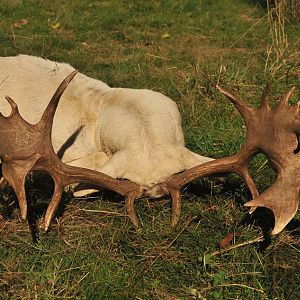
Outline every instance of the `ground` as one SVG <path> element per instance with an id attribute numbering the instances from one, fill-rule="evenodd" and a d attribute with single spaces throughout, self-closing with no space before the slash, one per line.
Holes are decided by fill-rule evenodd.
<path id="1" fill-rule="evenodd" d="M 136 208 L 142 227 L 139 231 L 135 229 L 125 214 L 123 198 L 107 192 L 85 199 L 73 199 L 70 193 L 64 194 L 64 202 L 49 232 L 45 233 L 41 228 L 46 205 L 51 195 L 51 187 L 28 178 L 27 188 L 34 212 L 31 218 L 37 220 L 36 228 L 20 221 L 19 212 L 14 195 L 8 187 L 1 192 L 0 219 L 0 299 L 298 299 L 300 292 L 299 213 L 280 235 L 270 237 L 263 231 L 272 228 L 272 215 L 261 210 L 252 218 L 243 204 L 250 198 L 248 189 L 238 177 L 229 175 L 224 182 L 214 178 L 201 179 L 187 187 L 183 194 L 181 220 L 175 229 L 170 227 L 170 198 L 137 201 Z M 213 1 L 209 0 L 123 1 L 78 1 L 2 0 L 0 7 L 0 55 L 5 56 L 23 53 L 69 63 L 85 74 L 117 87 L 147 88 L 162 92 L 176 101 L 182 114 L 187 147 L 198 153 L 216 158 L 228 156 L 239 150 L 245 137 L 245 127 L 238 113 L 215 88 L 216 83 L 224 86 L 255 106 L 267 81 L 271 84 L 271 100 L 274 104 L 280 95 L 296 84 L 297 90 L 291 101 L 299 100 L 300 48 L 299 41 L 300 23 L 287 16 L 284 26 L 276 11 L 269 15 L 264 1 L 236 0 Z M 251 163 L 251 171 L 260 191 L 266 190 L 276 178 L 264 156 L 259 154 Z M 220 240 L 233 233 L 235 237 L 232 245 L 220 251 Z"/>

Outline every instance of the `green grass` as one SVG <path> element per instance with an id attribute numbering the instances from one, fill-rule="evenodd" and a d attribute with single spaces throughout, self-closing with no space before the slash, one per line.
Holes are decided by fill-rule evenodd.
<path id="1" fill-rule="evenodd" d="M 0 299 L 298 299 L 300 292 L 299 227 L 292 227 L 300 221 L 298 213 L 290 227 L 271 240 L 266 249 L 258 243 L 249 244 L 220 254 L 211 255 L 219 250 L 218 243 L 230 232 L 239 231 L 236 243 L 250 242 L 261 234 L 260 222 L 250 218 L 243 204 L 249 197 L 249 192 L 240 179 L 230 175 L 223 184 L 212 178 L 199 180 L 183 194 L 181 220 L 176 228 L 170 228 L 170 200 L 139 200 L 135 206 L 143 227 L 137 232 L 125 215 L 123 198 L 104 193 L 92 199 L 73 199 L 67 193 L 64 207 L 48 233 L 38 230 L 39 243 L 34 243 L 28 225 L 21 222 L 13 193 L 7 189 L 2 192 L 0 226 Z M 299 40 L 300 24 L 287 22 L 285 28 L 289 44 L 280 68 L 274 72 L 265 70 L 268 46 L 272 43 L 266 10 L 256 1 L 227 0 L 105 1 L 78 1 L 0 0 L 0 55 L 30 54 L 69 63 L 84 73 L 118 87 L 148 88 L 162 92 L 176 100 L 182 114 L 187 146 L 199 153 L 216 157 L 224 157 L 240 150 L 245 134 L 243 123 L 238 113 L 215 89 L 214 85 L 218 82 L 256 106 L 265 83 L 269 80 L 272 86 L 272 100 L 295 84 L 298 89 L 292 101 L 299 99 L 300 49 Z M 251 162 L 251 171 L 260 189 L 265 190 L 274 180 L 274 174 L 265 162 L 265 157 L 260 155 Z M 28 187 L 33 203 L 38 226 L 42 227 L 42 217 L 50 196 L 39 187 L 29 182 Z M 27 19 L 28 25 L 12 26 L 22 19 Z"/>

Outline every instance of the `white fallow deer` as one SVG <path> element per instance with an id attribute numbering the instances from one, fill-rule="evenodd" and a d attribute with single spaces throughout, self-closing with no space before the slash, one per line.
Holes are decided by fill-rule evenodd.
<path id="1" fill-rule="evenodd" d="M 52 141 L 55 150 L 62 161 L 69 165 L 87 168 L 101 172 L 115 178 L 127 179 L 146 188 L 148 196 L 158 196 L 161 192 L 157 185 L 163 182 L 171 175 L 209 161 L 213 159 L 192 152 L 185 147 L 180 115 L 176 103 L 161 93 L 145 89 L 112 88 L 103 82 L 78 73 L 71 82 L 62 96 L 54 118 Z M 15 101 L 23 118 L 30 123 L 34 124 L 38 122 L 46 107 L 51 97 L 59 85 L 74 69 L 69 64 L 55 62 L 34 56 L 21 55 L 13 57 L 0 57 L 0 110 L 5 117 L 11 113 L 11 106 L 3 99 L 8 95 Z M 79 190 L 75 195 L 81 196 L 94 190 Z"/>
<path id="2" fill-rule="evenodd" d="M 114 191 L 124 196 L 126 210 L 134 225 L 138 226 L 138 218 L 135 212 L 134 201 L 137 197 L 154 193 L 170 194 L 172 198 L 172 226 L 177 223 L 180 213 L 180 189 L 186 184 L 199 177 L 230 172 L 240 175 L 249 187 L 253 200 L 244 204 L 253 211 L 260 206 L 266 207 L 274 211 L 275 223 L 272 233 L 277 234 L 284 228 L 297 212 L 299 199 L 300 179 L 299 165 L 300 103 L 292 105 L 288 103 L 294 88 L 281 97 L 279 104 L 273 110 L 269 104 L 269 85 L 265 87 L 259 107 L 253 108 L 220 86 L 216 88 L 231 101 L 244 120 L 247 131 L 244 145 L 236 154 L 215 160 L 197 155 L 185 148 L 179 112 L 174 102 L 162 94 L 147 90 L 119 89 L 111 88 L 101 82 L 76 73 L 72 67 L 29 56 L 20 56 L 9 58 L 0 58 L 1 75 L 0 82 L 0 97 L 8 95 L 14 98 L 6 97 L 7 105 L 1 103 L 0 110 L 7 115 L 0 114 L 0 154 L 3 179 L 7 180 L 14 190 L 19 202 L 22 218 L 26 219 L 27 205 L 24 183 L 29 171 L 46 171 L 52 176 L 54 183 L 54 192 L 45 216 L 45 229 L 47 230 L 60 201 L 63 189 L 73 183 L 91 183 Z M 249 172 L 249 165 L 251 158 L 260 152 L 264 153 L 277 172 L 277 179 L 272 186 L 260 195 Z M 119 180 L 115 178 L 123 178 L 129 180 Z M 59 155 L 65 162 L 60 161 Z M 62 95 L 62 102 L 58 105 Z"/>

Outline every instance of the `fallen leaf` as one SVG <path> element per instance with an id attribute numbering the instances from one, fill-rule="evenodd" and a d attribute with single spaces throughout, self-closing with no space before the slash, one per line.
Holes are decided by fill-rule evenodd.
<path id="1" fill-rule="evenodd" d="M 237 238 L 240 234 L 236 232 L 232 232 L 230 233 L 224 238 L 219 242 L 220 247 L 224 249 L 225 248 L 227 248 L 234 240 L 236 236 Z"/>
<path id="2" fill-rule="evenodd" d="M 14 23 L 13 26 L 15 28 L 20 28 L 27 25 L 28 24 L 28 20 L 24 18 Z"/>
<path id="3" fill-rule="evenodd" d="M 169 33 L 165 33 L 160 36 L 163 38 L 169 38 L 170 36 L 170 34 Z"/>
<path id="4" fill-rule="evenodd" d="M 52 29 L 56 30 L 56 29 L 60 28 L 61 25 L 60 22 L 55 22 L 55 23 L 51 25 Z"/>
<path id="5" fill-rule="evenodd" d="M 86 42 L 82 42 L 81 45 L 85 47 L 90 48 L 91 46 Z"/>

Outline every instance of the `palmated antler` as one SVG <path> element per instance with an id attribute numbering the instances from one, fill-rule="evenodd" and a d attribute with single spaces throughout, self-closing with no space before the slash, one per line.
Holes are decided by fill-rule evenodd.
<path id="1" fill-rule="evenodd" d="M 234 105 L 240 113 L 245 122 L 247 130 L 246 140 L 242 148 L 237 154 L 206 163 L 172 176 L 165 182 L 158 185 L 165 194 L 170 194 L 172 198 L 172 226 L 177 224 L 180 213 L 180 189 L 186 184 L 200 177 L 216 174 L 231 172 L 238 174 L 244 179 L 250 190 L 253 200 L 244 205 L 251 207 L 251 213 L 257 206 L 263 206 L 271 209 L 275 216 L 275 225 L 272 234 L 279 233 L 293 217 L 297 211 L 300 185 L 300 165 L 298 157 L 300 150 L 297 138 L 300 133 L 300 127 L 299 104 L 289 106 L 288 101 L 294 89 L 293 87 L 281 100 L 277 108 L 273 111 L 268 104 L 269 85 L 267 85 L 263 93 L 261 104 L 255 109 L 250 107 L 238 98 L 217 85 L 217 87 Z M 148 193 L 144 188 L 127 180 L 118 180 L 99 172 L 67 165 L 61 162 L 55 153 L 52 145 L 51 136 L 54 115 L 61 96 L 64 91 L 77 72 L 73 71 L 60 85 L 50 101 L 40 121 L 34 125 L 27 122 L 20 116 L 17 106 L 11 98 L 6 97 L 12 109 L 10 116 L 4 117 L 0 112 L 0 132 L 2 139 L 6 142 L 0 143 L 0 154 L 3 176 L 13 188 L 18 198 L 22 218 L 26 220 L 27 210 L 27 203 L 24 185 L 27 172 L 38 170 L 47 172 L 52 176 L 55 186 L 53 196 L 49 204 L 45 217 L 45 229 L 47 230 L 60 201 L 64 187 L 72 183 L 92 183 L 114 191 L 125 197 L 125 205 L 128 215 L 135 226 L 138 226 L 138 219 L 134 207 L 134 199 Z M 270 188 L 260 195 L 249 173 L 248 165 L 252 157 L 260 152 L 264 153 L 278 172 L 277 180 Z"/>
<path id="2" fill-rule="evenodd" d="M 268 102 L 269 87 L 268 83 L 263 93 L 260 106 L 257 108 L 252 108 L 235 96 L 225 90 L 221 87 L 217 86 L 218 90 L 222 93 L 230 100 L 240 113 L 244 120 L 247 129 L 246 140 L 243 146 L 239 152 L 232 156 L 219 159 L 206 163 L 172 176 L 164 185 L 165 190 L 170 192 L 173 198 L 173 211 L 172 224 L 176 224 L 180 213 L 180 190 L 182 186 L 197 178 L 213 174 L 232 172 L 241 176 L 247 184 L 254 200 L 248 202 L 244 205 L 251 208 L 250 212 L 252 212 L 259 206 L 267 207 L 273 211 L 275 218 L 275 224 L 272 234 L 276 234 L 280 232 L 294 216 L 298 208 L 300 181 L 300 172 L 299 147 L 297 138 L 300 133 L 300 127 L 299 102 L 295 105 L 289 105 L 288 101 L 294 91 L 294 87 L 285 95 L 281 99 L 276 109 L 272 110 Z M 260 195 L 248 171 L 248 166 L 251 158 L 259 152 L 264 153 L 268 158 L 278 174 L 276 181 L 272 186 Z"/>
<path id="3" fill-rule="evenodd" d="M 26 220 L 27 212 L 27 204 L 24 184 L 26 176 L 30 171 L 41 170 L 48 172 L 53 178 L 55 186 L 53 196 L 49 204 L 45 217 L 45 229 L 47 230 L 60 201 L 64 187 L 72 183 L 93 183 L 103 187 L 117 192 L 125 197 L 125 204 L 127 212 L 133 223 L 137 226 L 138 220 L 134 208 L 134 199 L 143 193 L 143 189 L 138 185 L 132 182 L 125 180 L 118 180 L 99 172 L 77 167 L 69 166 L 61 162 L 55 153 L 52 145 L 51 136 L 54 115 L 61 96 L 64 91 L 78 71 L 74 71 L 63 81 L 54 94 L 40 120 L 37 124 L 33 125 L 24 120 L 19 113 L 16 103 L 10 98 L 6 97 L 12 109 L 11 113 L 8 117 L 4 117 L 0 112 L 0 131 L 3 142 L 0 143 L 0 156 L 2 163 L 2 171 L 3 177 L 7 180 L 14 190 L 18 199 L 22 218 Z"/>

